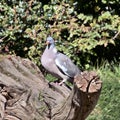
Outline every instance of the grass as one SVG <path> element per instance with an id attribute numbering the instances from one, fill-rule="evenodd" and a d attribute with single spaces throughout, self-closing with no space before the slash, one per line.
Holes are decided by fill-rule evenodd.
<path id="1" fill-rule="evenodd" d="M 103 82 L 103 87 L 102 89 L 100 98 L 96 107 L 93 111 L 89 116 L 87 119 L 88 120 L 120 120 L 120 65 L 111 64 L 113 65 L 111 65 L 107 63 L 105 64 L 101 67 L 97 69 L 98 74 L 100 75 L 101 79 Z"/>

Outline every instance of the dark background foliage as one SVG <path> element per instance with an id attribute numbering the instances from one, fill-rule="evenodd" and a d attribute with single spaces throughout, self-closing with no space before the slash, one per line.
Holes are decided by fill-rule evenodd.
<path id="1" fill-rule="evenodd" d="M 63 52 L 69 56 L 76 64 L 84 69 L 88 69 L 90 65 L 101 64 L 102 61 L 107 59 L 110 62 L 114 60 L 119 61 L 120 55 L 119 49 L 120 45 L 120 38 L 119 34 L 120 24 L 120 18 L 118 14 L 120 10 L 119 1 L 107 0 L 73 0 L 69 1 L 67 0 L 61 1 L 57 0 L 53 1 L 41 1 L 37 0 L 33 1 L 34 0 L 23 1 L 19 0 L 19 1 L 14 0 L 8 1 L 10 0 L 1 0 L 0 9 L 1 16 L 0 19 L 1 22 L 0 27 L 0 36 L 1 40 L 0 42 L 2 51 L 18 55 L 24 57 L 28 57 L 33 60 L 36 64 L 40 65 L 39 58 L 44 48 L 44 42 L 46 38 L 49 34 L 57 41 L 56 44 L 61 52 Z"/>

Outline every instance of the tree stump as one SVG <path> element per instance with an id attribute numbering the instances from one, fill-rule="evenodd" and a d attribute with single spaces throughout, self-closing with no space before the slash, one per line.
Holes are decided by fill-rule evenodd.
<path id="1" fill-rule="evenodd" d="M 32 62 L 30 60 L 21 58 L 17 56 L 4 56 L 0 57 L 0 120 L 85 120 L 90 113 L 94 108 L 97 103 L 100 93 L 102 85 L 102 83 L 98 75 L 93 71 L 88 72 L 88 71 L 83 72 L 81 75 L 76 75 L 74 79 L 74 84 L 72 89 L 70 89 L 65 85 L 60 86 L 54 83 L 50 83 L 46 80 L 37 66 Z"/>

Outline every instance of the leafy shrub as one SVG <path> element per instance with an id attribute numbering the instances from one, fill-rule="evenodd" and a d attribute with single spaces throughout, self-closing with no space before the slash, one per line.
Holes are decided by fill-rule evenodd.
<path id="1" fill-rule="evenodd" d="M 0 36 L 1 40 L 0 42 L 2 49 L 2 51 L 6 51 L 13 54 L 19 55 L 23 57 L 28 57 L 34 61 L 37 65 L 41 65 L 39 59 L 43 51 L 44 47 L 44 42 L 46 38 L 49 34 L 52 35 L 57 42 L 56 44 L 59 50 L 63 52 L 69 56 L 79 67 L 87 69 L 92 65 L 95 65 L 96 61 L 101 63 L 102 59 L 108 59 L 109 61 L 113 60 L 114 56 L 119 61 L 120 54 L 119 50 L 120 44 L 119 40 L 120 38 L 119 34 L 120 30 L 120 17 L 117 13 L 119 10 L 116 3 L 119 1 L 110 1 L 110 4 L 107 0 L 103 0 L 100 4 L 99 1 L 90 1 L 92 0 L 86 1 L 81 0 L 79 1 L 71 1 L 65 0 L 61 1 L 57 0 L 45 1 L 41 2 L 38 0 L 19 1 L 15 0 L 7 1 L 9 0 L 1 0 L 0 7 L 1 14 L 0 17 L 1 24 L 0 27 Z"/>

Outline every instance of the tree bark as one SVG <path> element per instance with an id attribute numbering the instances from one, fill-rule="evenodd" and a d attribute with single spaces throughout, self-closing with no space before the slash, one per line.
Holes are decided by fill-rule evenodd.
<path id="1" fill-rule="evenodd" d="M 65 85 L 60 86 L 54 83 L 49 83 L 44 77 L 39 69 L 34 63 L 27 59 L 23 59 L 17 56 L 4 56 L 0 57 L 0 119 L 3 120 L 85 120 L 90 113 L 94 108 L 97 103 L 100 93 L 102 85 L 102 83 L 98 75 L 93 71 L 88 72 L 88 71 L 83 72 L 81 75 L 76 75 L 74 79 L 74 84 L 72 89 L 71 89 Z"/>

